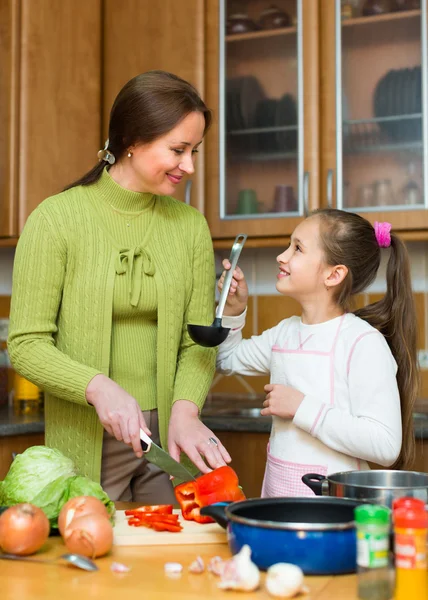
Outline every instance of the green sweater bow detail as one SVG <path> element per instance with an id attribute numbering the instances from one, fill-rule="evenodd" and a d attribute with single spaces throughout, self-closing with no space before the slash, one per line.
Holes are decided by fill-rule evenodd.
<path id="1" fill-rule="evenodd" d="M 120 250 L 115 263 L 115 270 L 118 275 L 128 273 L 129 283 L 129 292 L 130 302 L 133 307 L 137 306 L 141 295 L 142 276 L 142 272 L 149 276 L 155 275 L 155 267 L 150 253 L 141 246 L 138 246 L 132 249 L 124 249 Z"/>

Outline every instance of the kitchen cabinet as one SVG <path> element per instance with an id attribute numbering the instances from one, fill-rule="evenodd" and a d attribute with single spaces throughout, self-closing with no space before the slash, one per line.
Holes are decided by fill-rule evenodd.
<path id="1" fill-rule="evenodd" d="M 206 214 L 214 238 L 234 237 L 238 231 L 243 230 L 251 236 L 283 236 L 291 232 L 308 210 L 319 207 L 319 185 L 318 176 L 319 152 L 319 4 L 312 0 L 282 0 L 275 3 L 285 17 L 287 25 L 279 28 L 260 28 L 240 33 L 231 32 L 229 25 L 234 13 L 247 12 L 248 20 L 243 21 L 244 28 L 254 28 L 269 4 L 264 0 L 251 0 L 243 4 L 225 0 L 214 0 L 207 5 L 206 67 L 208 75 L 206 83 L 206 99 L 216 116 L 215 124 L 206 139 L 206 154 L 208 158 L 206 166 Z"/>
<path id="2" fill-rule="evenodd" d="M 0 438 L 0 481 L 3 480 L 7 473 L 13 460 L 12 453 L 21 453 L 31 446 L 44 445 L 44 433 L 31 433 L 33 434 L 15 435 L 5 436 Z"/>
<path id="3" fill-rule="evenodd" d="M 151 0 L 125 0 L 121 2 L 114 0 L 104 0 L 103 23 L 103 131 L 104 139 L 108 138 L 108 125 L 110 109 L 117 94 L 126 82 L 137 75 L 150 70 L 163 70 L 171 72 L 192 83 L 203 97 L 207 97 L 204 90 L 206 73 L 205 68 L 205 13 L 208 3 L 203 0 L 183 0 L 179 3 L 174 0 L 162 0 L 162 6 Z M 204 143 L 198 153 L 195 174 L 177 189 L 176 198 L 188 202 L 204 213 Z"/>
<path id="4" fill-rule="evenodd" d="M 321 0 L 321 118 L 321 196 L 323 204 L 360 213 L 371 221 L 390 221 L 394 229 L 403 230 L 428 229 L 428 181 L 427 2 L 402 2 L 403 7 L 420 5 L 421 9 L 403 10 L 366 17 L 367 2 L 347 2 L 347 15 L 341 15 L 341 0 Z M 378 7 L 385 7 L 389 3 L 377 3 Z"/>
<path id="5" fill-rule="evenodd" d="M 269 238 L 289 235 L 308 210 L 328 206 L 361 213 L 371 221 L 390 221 L 394 229 L 407 232 L 408 240 L 428 236 L 428 153 L 427 0 L 421 0 L 420 7 L 367 17 L 364 0 L 343 3 L 339 0 L 283 0 L 275 4 L 288 18 L 287 26 L 275 29 L 254 29 L 268 5 L 264 0 L 218 0 L 207 7 L 211 35 L 207 35 L 207 100 L 218 116 L 218 121 L 207 137 L 207 215 L 214 238 L 230 238 L 243 229 L 252 237 Z"/>
<path id="6" fill-rule="evenodd" d="M 0 143 L 2 150 L 0 165 L 0 208 L 3 216 L 0 227 L 0 237 L 11 237 L 19 235 L 29 214 L 46 197 L 57 192 L 95 165 L 100 144 L 101 48 L 101 0 L 76 0 L 72 3 L 49 0 L 5 0 L 0 3 L 0 63 L 2 78 L 0 85 Z"/>

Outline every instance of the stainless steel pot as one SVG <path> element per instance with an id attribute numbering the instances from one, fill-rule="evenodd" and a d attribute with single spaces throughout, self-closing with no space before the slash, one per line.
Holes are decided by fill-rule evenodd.
<path id="1" fill-rule="evenodd" d="M 391 508 L 394 499 L 406 496 L 417 498 L 428 504 L 428 474 L 419 472 L 392 470 L 367 470 L 365 471 L 351 471 L 335 473 L 325 477 L 315 473 L 306 474 L 302 478 L 303 483 L 313 490 L 316 495 L 323 496 L 330 496 L 368 501 L 372 503 L 385 505 Z"/>

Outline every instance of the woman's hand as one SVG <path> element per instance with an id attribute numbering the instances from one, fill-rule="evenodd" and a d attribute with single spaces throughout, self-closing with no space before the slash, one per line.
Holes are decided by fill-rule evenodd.
<path id="1" fill-rule="evenodd" d="M 198 414 L 198 408 L 193 402 L 186 400 L 179 400 L 173 404 L 169 426 L 168 439 L 168 449 L 171 456 L 178 461 L 180 460 L 180 451 L 184 452 L 202 473 L 207 473 L 211 470 L 204 461 L 201 456 L 203 456 L 212 469 L 222 466 L 231 461 L 231 458 L 227 451 L 222 444 L 210 429 L 205 426 L 199 419 Z M 209 439 L 215 439 L 216 444 Z"/>
<path id="2" fill-rule="evenodd" d="M 244 312 L 246 308 L 248 299 L 248 287 L 245 279 L 244 274 L 240 268 L 236 267 L 234 271 L 233 276 L 223 315 L 226 316 L 238 316 Z M 230 270 L 231 265 L 228 259 L 224 259 L 222 263 L 225 270 L 222 274 L 218 282 L 218 289 L 221 291 L 223 287 L 226 271 Z"/>
<path id="3" fill-rule="evenodd" d="M 142 457 L 143 454 L 140 441 L 140 428 L 149 435 L 152 435 L 146 424 L 141 410 L 136 400 L 115 382 L 104 375 L 98 374 L 91 380 L 86 389 L 86 398 L 89 404 L 93 405 L 104 428 L 108 433 L 117 439 L 132 447 L 137 457 Z"/>
<path id="4" fill-rule="evenodd" d="M 264 408 L 261 411 L 261 415 L 266 416 L 274 415 L 286 419 L 293 419 L 296 412 L 304 398 L 304 394 L 296 389 L 289 386 L 278 384 L 269 384 L 264 386 L 264 389 L 267 393 L 265 401 L 263 403 Z"/>

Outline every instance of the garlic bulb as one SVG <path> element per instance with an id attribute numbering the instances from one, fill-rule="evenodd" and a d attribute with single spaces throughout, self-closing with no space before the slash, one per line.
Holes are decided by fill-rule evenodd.
<path id="1" fill-rule="evenodd" d="M 248 545 L 244 545 L 240 552 L 224 563 L 224 567 L 221 573 L 221 580 L 217 587 L 224 589 L 229 589 L 247 591 L 252 591 L 258 588 L 260 583 L 260 573 L 258 568 L 251 560 L 251 550 Z"/>
<path id="2" fill-rule="evenodd" d="M 303 585 L 304 577 L 303 573 L 299 566 L 287 563 L 278 563 L 273 565 L 268 569 L 265 582 L 266 588 L 269 594 L 275 597 L 284 598 L 291 598 L 301 592 L 306 592 L 309 590 Z"/>

